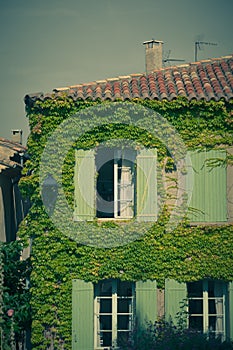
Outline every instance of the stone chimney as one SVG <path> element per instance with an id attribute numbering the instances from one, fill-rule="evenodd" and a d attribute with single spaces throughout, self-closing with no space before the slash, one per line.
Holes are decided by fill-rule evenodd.
<path id="1" fill-rule="evenodd" d="M 13 130 L 12 131 L 12 135 L 11 139 L 12 141 L 17 143 L 22 144 L 22 130 L 20 129 L 15 129 Z"/>
<path id="2" fill-rule="evenodd" d="M 145 45 L 146 68 L 146 74 L 150 73 L 155 70 L 158 69 L 162 68 L 163 58 L 163 42 L 161 41 L 156 40 L 152 39 L 152 40 L 143 42 L 145 43 L 142 44 Z"/>

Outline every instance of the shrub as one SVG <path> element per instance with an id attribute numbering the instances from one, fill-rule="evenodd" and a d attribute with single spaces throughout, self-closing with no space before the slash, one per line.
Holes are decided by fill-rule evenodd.
<path id="1" fill-rule="evenodd" d="M 188 329 L 177 327 L 171 322 L 167 322 L 163 319 L 159 320 L 154 323 L 148 322 L 146 328 L 142 329 L 136 327 L 133 333 L 132 338 L 129 343 L 122 346 L 120 350 L 189 350 L 228 350 L 233 349 L 233 343 L 229 341 L 222 342 L 220 338 L 214 338 L 196 331 Z"/>

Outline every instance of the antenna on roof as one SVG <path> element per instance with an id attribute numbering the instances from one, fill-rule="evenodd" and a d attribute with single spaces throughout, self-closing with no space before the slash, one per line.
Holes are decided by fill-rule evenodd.
<path id="1" fill-rule="evenodd" d="M 195 56 L 194 58 L 196 63 L 197 59 L 197 54 L 198 50 L 201 50 L 201 45 L 212 45 L 216 46 L 217 44 L 218 43 L 208 42 L 200 41 L 196 41 L 195 44 Z"/>
<path id="2" fill-rule="evenodd" d="M 168 50 L 168 51 L 165 56 L 163 60 L 163 63 L 176 62 L 183 62 L 186 60 L 182 59 L 170 58 L 171 50 Z"/>

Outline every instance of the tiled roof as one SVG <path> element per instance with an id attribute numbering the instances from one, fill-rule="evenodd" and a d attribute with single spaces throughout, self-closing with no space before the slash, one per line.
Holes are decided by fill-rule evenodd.
<path id="1" fill-rule="evenodd" d="M 5 138 L 0 138 L 0 173 L 2 173 L 7 176 L 12 177 L 18 176 L 19 175 L 21 170 L 22 170 L 21 157 L 25 158 L 25 154 L 27 149 L 23 146 L 21 144 L 4 139 Z"/>
<path id="2" fill-rule="evenodd" d="M 228 101 L 233 98 L 233 55 L 223 57 L 201 61 L 188 64 L 160 69 L 155 71 L 150 74 L 134 74 L 83 84 L 61 88 L 54 89 L 52 93 L 45 94 L 41 93 L 31 94 L 25 96 L 25 101 L 26 105 L 31 105 L 37 100 L 54 99 L 58 98 L 66 94 L 75 101 L 80 100 L 111 100 L 113 101 L 120 100 L 124 101 L 138 98 L 145 99 L 160 100 L 165 99 L 169 101 L 175 99 L 181 95 L 189 100 L 195 99 L 198 100 L 203 99 L 207 101 L 224 99 Z"/>

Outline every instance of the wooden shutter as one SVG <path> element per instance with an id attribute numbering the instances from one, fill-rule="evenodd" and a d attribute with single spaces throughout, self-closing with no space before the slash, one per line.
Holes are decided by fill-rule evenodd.
<path id="1" fill-rule="evenodd" d="M 166 281 L 165 279 L 165 319 L 168 321 L 172 321 L 176 326 L 180 317 L 177 315 L 183 312 L 185 313 L 188 309 L 185 307 L 187 300 L 187 288 L 186 283 L 180 283 L 176 281 L 171 279 L 167 279 Z"/>
<path id="2" fill-rule="evenodd" d="M 72 350 L 93 350 L 94 346 L 94 290 L 92 282 L 86 282 L 82 280 L 73 280 L 72 297 Z"/>
<path id="3" fill-rule="evenodd" d="M 233 282 L 230 282 L 229 285 L 229 297 L 228 295 L 229 301 L 229 313 L 228 317 L 229 321 L 229 336 L 232 342 L 233 340 Z"/>
<path id="4" fill-rule="evenodd" d="M 154 322 L 157 318 L 157 285 L 156 281 L 152 281 L 148 280 L 146 281 L 140 281 L 136 282 L 136 317 L 139 327 L 146 327 L 146 322 L 150 321 Z"/>
<path id="5" fill-rule="evenodd" d="M 96 198 L 95 181 L 95 154 L 93 149 L 89 150 L 84 150 L 80 149 L 75 151 L 75 158 L 76 162 L 75 167 L 74 181 L 75 185 L 75 201 L 74 220 L 80 221 L 89 220 L 93 220 L 96 214 L 95 203 Z"/>
<path id="6" fill-rule="evenodd" d="M 226 172 L 226 168 L 221 166 L 214 167 L 207 164 L 212 159 L 225 159 L 226 155 L 226 152 L 222 150 L 210 150 L 212 151 L 192 152 L 189 153 L 191 159 L 194 172 L 194 184 L 191 197 L 189 217 L 191 222 L 223 222 L 227 221 L 227 215 Z M 190 183 L 187 183 L 187 188 L 190 188 Z"/>
<path id="7" fill-rule="evenodd" d="M 137 187 L 136 191 L 137 213 L 137 221 L 157 221 L 157 171 L 156 167 L 157 159 L 157 149 L 142 149 L 137 156 L 137 172 L 136 177 Z"/>

